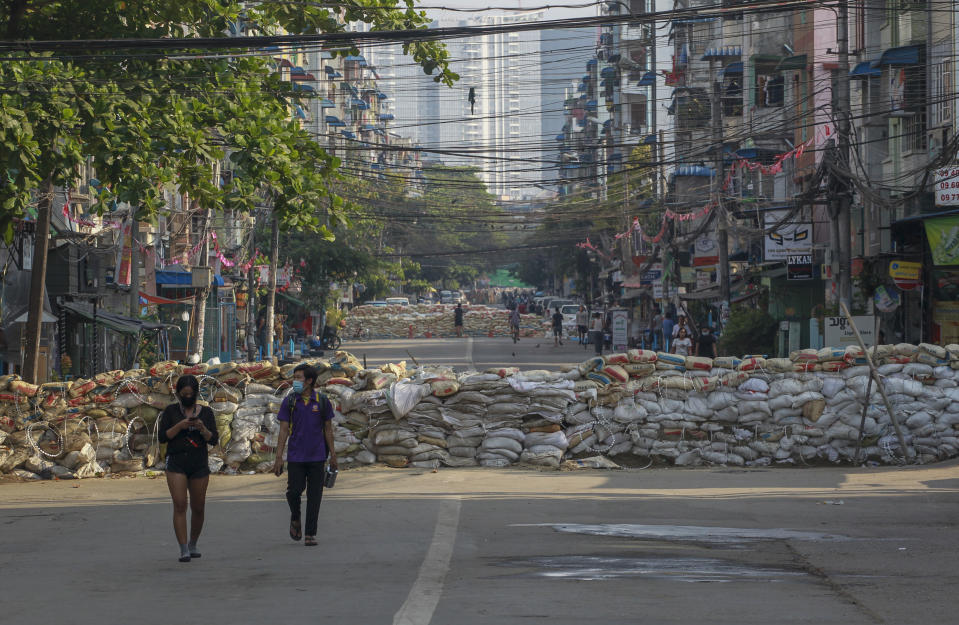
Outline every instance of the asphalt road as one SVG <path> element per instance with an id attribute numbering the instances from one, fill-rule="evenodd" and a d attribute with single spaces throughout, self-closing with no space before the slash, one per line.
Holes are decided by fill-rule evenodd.
<path id="1" fill-rule="evenodd" d="M 349 351 L 362 360 L 365 356 L 369 366 L 404 360 L 410 362 L 414 359 L 421 364 L 447 365 L 461 370 L 473 368 L 483 370 L 490 367 L 515 366 L 525 369 L 541 369 L 558 370 L 563 366 L 581 362 L 595 353 L 591 345 L 582 346 L 574 340 L 564 339 L 564 345 L 555 346 L 552 338 L 522 338 L 516 344 L 510 338 L 496 337 L 465 337 L 460 339 L 452 338 L 372 340 L 367 342 L 357 341 L 344 341 L 341 349 Z"/>
<path id="2" fill-rule="evenodd" d="M 201 559 L 178 564 L 164 480 L 141 478 L 0 484 L 0 604 L 3 623 L 61 623 L 81 625 L 128 621 L 143 625 L 181 623 L 485 624 L 680 623 L 736 624 L 944 624 L 957 622 L 956 520 L 959 509 L 959 475 L 956 462 L 928 467 L 857 469 L 834 468 L 749 470 L 699 469 L 545 472 L 516 469 L 442 469 L 437 472 L 372 468 L 344 471 L 324 500 L 317 549 L 289 541 L 282 480 L 269 476 L 215 476 L 211 483 Z"/>

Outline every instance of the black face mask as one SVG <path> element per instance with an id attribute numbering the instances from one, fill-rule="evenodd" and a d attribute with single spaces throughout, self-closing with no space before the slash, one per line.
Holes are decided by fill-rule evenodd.
<path id="1" fill-rule="evenodd" d="M 194 406 L 196 402 L 196 396 L 182 397 L 181 395 L 180 400 L 181 404 L 186 408 L 190 408 Z"/>

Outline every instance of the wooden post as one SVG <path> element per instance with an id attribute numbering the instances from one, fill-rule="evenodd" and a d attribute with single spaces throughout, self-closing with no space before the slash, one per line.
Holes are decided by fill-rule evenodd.
<path id="1" fill-rule="evenodd" d="M 277 216 L 272 215 L 271 247 L 269 273 L 269 280 L 267 298 L 266 323 L 266 359 L 273 362 L 275 356 L 273 348 L 275 329 L 274 325 L 277 279 L 278 252 L 279 242 L 279 229 Z"/>
<path id="2" fill-rule="evenodd" d="M 873 362 L 870 354 L 864 343 L 846 304 L 844 301 L 840 301 L 840 308 L 850 325 L 860 346 L 863 351 L 871 373 L 871 378 L 875 381 L 876 385 L 879 390 L 902 448 L 904 457 L 909 461 L 913 460 L 911 450 L 907 445 L 896 415 L 892 408 L 883 386 L 878 372 Z M 868 393 L 866 399 L 868 407 Z"/>

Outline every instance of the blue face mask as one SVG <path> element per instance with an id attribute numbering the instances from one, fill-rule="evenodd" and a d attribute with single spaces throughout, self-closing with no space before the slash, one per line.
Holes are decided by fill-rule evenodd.
<path id="1" fill-rule="evenodd" d="M 292 389 L 294 393 L 299 394 L 303 392 L 304 388 L 304 382 L 299 380 L 294 380 L 292 384 Z"/>

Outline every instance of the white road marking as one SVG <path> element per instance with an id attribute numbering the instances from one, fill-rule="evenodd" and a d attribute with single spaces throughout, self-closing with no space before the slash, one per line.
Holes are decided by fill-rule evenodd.
<path id="1" fill-rule="evenodd" d="M 421 566 L 417 577 L 405 602 L 394 616 L 393 625 L 428 625 L 441 595 L 454 546 L 461 506 L 460 499 L 447 499 L 441 502 L 437 521 L 431 545 Z"/>
<path id="2" fill-rule="evenodd" d="M 475 364 L 473 358 L 473 353 L 474 341 L 473 337 L 468 337 L 467 344 L 466 359 L 471 368 L 475 368 Z"/>

